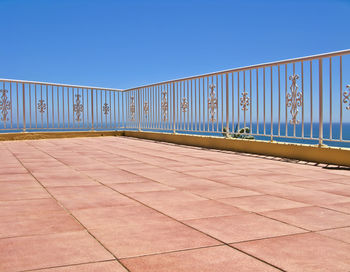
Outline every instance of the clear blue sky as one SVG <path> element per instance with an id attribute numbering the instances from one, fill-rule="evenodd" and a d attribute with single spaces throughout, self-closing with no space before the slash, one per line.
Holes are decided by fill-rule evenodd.
<path id="1" fill-rule="evenodd" d="M 253 64 L 350 48 L 350 0 L 297 0 L 293 1 L 269 0 L 226 1 L 190 0 L 165 1 L 157 0 L 139 1 L 83 0 L 0 0 L 0 77 L 119 88 L 124 88 L 171 79 Z"/>

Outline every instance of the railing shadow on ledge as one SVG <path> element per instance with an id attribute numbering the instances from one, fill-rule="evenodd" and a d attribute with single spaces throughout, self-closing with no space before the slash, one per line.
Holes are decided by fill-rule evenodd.
<path id="1" fill-rule="evenodd" d="M 181 134 L 220 136 L 224 133 L 234 134 L 243 129 L 242 135 L 257 140 L 317 145 L 321 147 L 326 144 L 343 148 L 350 147 L 350 63 L 350 49 L 341 51 L 244 67 L 141 86 L 125 90 L 119 89 L 6 79 L 0 79 L 0 132 L 6 133 L 17 132 L 100 131 L 104 130 L 166 132 Z"/>

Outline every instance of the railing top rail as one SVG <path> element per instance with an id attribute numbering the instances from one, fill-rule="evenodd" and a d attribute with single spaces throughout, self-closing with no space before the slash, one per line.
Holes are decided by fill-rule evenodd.
<path id="1" fill-rule="evenodd" d="M 298 62 L 303 61 L 308 61 L 316 59 L 345 55 L 350 54 L 350 48 L 345 50 L 337 51 L 326 53 L 308 56 L 290 59 L 278 61 L 259 64 L 255 65 L 240 67 L 232 69 L 224 70 L 205 74 L 176 79 L 151 84 L 143 85 L 123 90 L 124 91 L 130 91 L 138 89 L 167 84 L 181 81 L 190 80 L 211 76 L 213 76 L 235 72 L 254 69 L 279 65 Z"/>
<path id="2" fill-rule="evenodd" d="M 121 89 L 106 88 L 100 87 L 88 86 L 74 85 L 66 84 L 54 83 L 46 82 L 32 81 L 20 80 L 12 79 L 8 79 L 0 78 L 0 82 L 22 83 L 27 84 L 48 85 L 51 86 L 68 87 L 73 88 L 90 89 L 97 90 L 112 91 L 116 91 L 120 92 L 124 90 Z"/>

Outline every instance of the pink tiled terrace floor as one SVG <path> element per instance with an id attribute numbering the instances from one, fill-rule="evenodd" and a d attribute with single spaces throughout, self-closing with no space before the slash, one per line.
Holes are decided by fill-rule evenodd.
<path id="1" fill-rule="evenodd" d="M 103 137 L 99 138 L 86 138 L 0 142 L 0 271 L 45 271 L 49 272 L 80 271 L 190 272 L 261 271 L 350 271 L 350 171 L 343 169 L 326 169 L 321 167 L 249 155 L 187 147 L 122 137 Z"/>

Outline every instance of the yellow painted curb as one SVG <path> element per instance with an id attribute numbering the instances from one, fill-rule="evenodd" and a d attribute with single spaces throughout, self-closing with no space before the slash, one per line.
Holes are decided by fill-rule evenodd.
<path id="1" fill-rule="evenodd" d="M 8 133 L 0 133 L 0 141 L 23 140 L 35 140 L 40 139 L 61 138 L 65 138 L 84 137 L 88 137 L 111 136 L 121 136 L 123 135 L 123 131 L 77 131 L 71 132 L 66 131 L 62 132 L 30 132 Z"/>
<path id="2" fill-rule="evenodd" d="M 231 139 L 219 137 L 194 135 L 164 133 L 146 132 L 128 131 L 124 131 L 125 136 L 161 141 L 193 146 L 216 149 L 264 155 L 279 157 L 312 162 L 348 166 L 350 167 L 350 149 L 346 148 L 339 148 L 324 146 L 321 147 L 312 145 L 277 142 L 271 142 L 255 140 L 237 139 Z"/>

